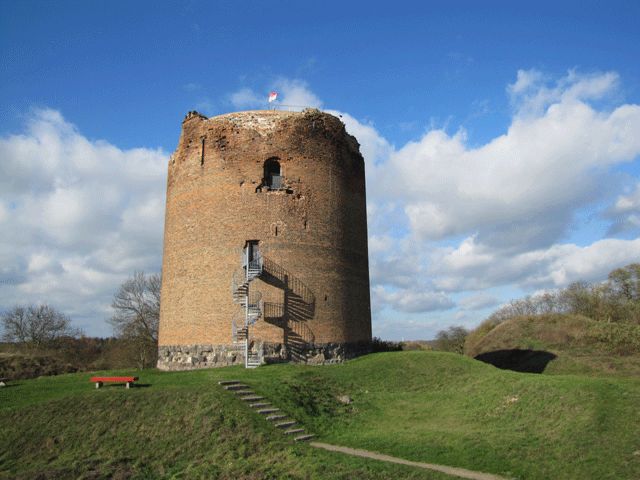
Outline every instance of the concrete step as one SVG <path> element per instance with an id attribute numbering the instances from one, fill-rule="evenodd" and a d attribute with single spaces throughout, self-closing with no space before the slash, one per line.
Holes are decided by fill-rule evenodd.
<path id="1" fill-rule="evenodd" d="M 291 420 L 290 421 L 286 421 L 280 422 L 275 424 L 276 427 L 281 428 L 287 428 L 292 426 L 296 424 L 298 422 Z"/>
<path id="2" fill-rule="evenodd" d="M 239 391 L 234 391 L 235 394 L 239 396 L 255 395 L 253 394 L 255 393 L 251 390 L 237 390 Z"/>
<path id="3" fill-rule="evenodd" d="M 224 381 L 219 381 L 218 384 L 221 385 L 225 386 L 226 385 L 233 385 L 238 384 L 241 382 L 237 380 L 226 380 Z"/>
<path id="4" fill-rule="evenodd" d="M 246 395 L 248 396 L 243 396 L 242 399 L 244 401 L 256 401 L 263 400 L 264 398 L 264 397 L 256 395 Z"/>
<path id="5" fill-rule="evenodd" d="M 266 408 L 258 410 L 258 413 L 262 414 L 266 414 L 275 413 L 280 411 L 280 409 L 276 408 Z"/>
<path id="6" fill-rule="evenodd" d="M 284 434 L 287 435 L 296 434 L 304 432 L 304 428 L 296 428 L 292 429 L 288 429 L 284 431 Z"/>
<path id="7" fill-rule="evenodd" d="M 270 403 L 266 402 L 259 402 L 257 403 L 253 403 L 249 405 L 251 408 L 255 408 L 270 407 L 271 405 Z"/>
<path id="8" fill-rule="evenodd" d="M 267 420 L 272 421 L 284 419 L 288 416 L 284 414 L 276 414 L 274 415 L 268 415 L 266 418 Z"/>
<path id="9" fill-rule="evenodd" d="M 298 442 L 302 441 L 306 441 L 316 436 L 313 434 L 304 434 L 306 435 L 301 435 L 294 438 L 294 441 Z"/>
<path id="10" fill-rule="evenodd" d="M 224 389 L 227 390 L 233 391 L 238 390 L 242 390 L 248 388 L 250 388 L 246 385 L 237 383 L 236 384 L 228 385 L 224 386 Z"/>

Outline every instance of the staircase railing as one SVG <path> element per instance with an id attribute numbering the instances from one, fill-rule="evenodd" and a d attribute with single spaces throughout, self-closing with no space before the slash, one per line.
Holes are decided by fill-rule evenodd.
<path id="1" fill-rule="evenodd" d="M 263 316 L 264 308 L 264 304 L 261 293 L 250 288 L 250 284 L 254 279 L 259 277 L 263 272 L 263 260 L 262 256 L 256 255 L 253 260 L 249 261 L 246 249 L 242 258 L 242 266 L 233 273 L 232 278 L 231 291 L 234 303 L 238 304 L 243 308 L 232 318 L 232 338 L 235 343 L 244 341 L 245 353 L 245 367 L 250 368 L 256 367 L 254 355 L 249 352 L 250 339 L 250 327 Z"/>
<path id="2" fill-rule="evenodd" d="M 301 298 L 304 303 L 310 306 L 315 306 L 315 297 L 311 290 L 299 279 L 279 264 L 268 258 L 265 257 L 261 259 L 262 261 L 262 269 L 265 274 L 274 278 L 280 283 L 284 285 L 286 282 L 286 287 L 294 294 Z"/>
<path id="3" fill-rule="evenodd" d="M 245 367 L 253 369 L 256 365 L 256 353 L 250 351 L 251 339 L 251 326 L 261 318 L 270 323 L 285 329 L 285 341 L 293 351 L 297 350 L 304 351 L 304 345 L 315 344 L 315 336 L 306 322 L 314 317 L 315 311 L 315 297 L 312 291 L 299 279 L 277 263 L 261 255 L 257 255 L 249 262 L 249 253 L 245 249 L 240 266 L 233 274 L 231 289 L 234 303 L 238 304 L 241 308 L 232 319 L 232 337 L 235 343 L 244 342 L 245 352 Z M 285 303 L 264 302 L 261 293 L 250 287 L 250 283 L 256 278 L 260 278 L 268 284 L 285 291 Z"/>

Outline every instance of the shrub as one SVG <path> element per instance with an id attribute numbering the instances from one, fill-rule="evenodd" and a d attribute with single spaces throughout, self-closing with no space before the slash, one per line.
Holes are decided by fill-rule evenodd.
<path id="1" fill-rule="evenodd" d="M 462 354 L 464 350 L 465 340 L 469 333 L 467 329 L 461 326 L 451 326 L 446 330 L 442 330 L 437 333 L 433 348 L 436 350 L 452 352 Z"/>
<path id="2" fill-rule="evenodd" d="M 379 352 L 402 351 L 402 342 L 398 342 L 390 341 L 383 340 L 378 337 L 373 337 L 372 342 L 372 352 L 376 353 Z"/>

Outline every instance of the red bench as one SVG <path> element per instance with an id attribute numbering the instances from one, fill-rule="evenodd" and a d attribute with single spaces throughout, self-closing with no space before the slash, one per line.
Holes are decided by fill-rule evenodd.
<path id="1" fill-rule="evenodd" d="M 136 381 L 138 380 L 138 377 L 130 377 L 127 376 L 123 377 L 93 377 L 89 380 L 95 384 L 96 388 L 100 388 L 104 383 L 125 383 L 127 389 Z"/>

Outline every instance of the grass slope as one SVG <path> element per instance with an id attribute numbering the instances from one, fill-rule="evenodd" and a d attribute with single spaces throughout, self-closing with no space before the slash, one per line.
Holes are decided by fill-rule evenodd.
<path id="1" fill-rule="evenodd" d="M 19 386 L 0 389 L 0 414 L 12 420 L 0 439 L 0 478 L 45 478 L 333 478 L 447 478 L 438 474 L 313 450 L 307 445 L 293 445 L 247 407 L 215 384 L 220 379 L 241 379 L 299 420 L 328 443 L 368 449 L 412 460 L 450 465 L 526 479 L 567 478 L 640 479 L 640 380 L 636 378 L 597 378 L 566 375 L 547 376 L 503 371 L 459 355 L 437 352 L 394 352 L 366 356 L 342 365 L 319 367 L 284 365 L 262 367 L 253 371 L 234 368 L 179 373 L 143 372 L 140 379 L 151 386 L 129 390 L 113 387 L 94 391 L 83 373 L 21 382 Z M 354 401 L 347 406 L 335 400 L 337 395 L 349 395 Z"/>
<path id="2" fill-rule="evenodd" d="M 542 365 L 545 373 L 558 374 L 610 375 L 640 377 L 640 326 L 636 325 L 595 321 L 583 316 L 567 314 L 548 314 L 516 317 L 494 326 L 486 325 L 470 335 L 465 346 L 465 352 L 472 357 L 516 349 L 550 353 L 556 357 L 546 365 Z M 528 365 L 535 367 L 536 355 L 511 358 L 515 368 L 526 370 Z M 544 360 L 544 356 L 539 356 L 539 360 Z"/>

